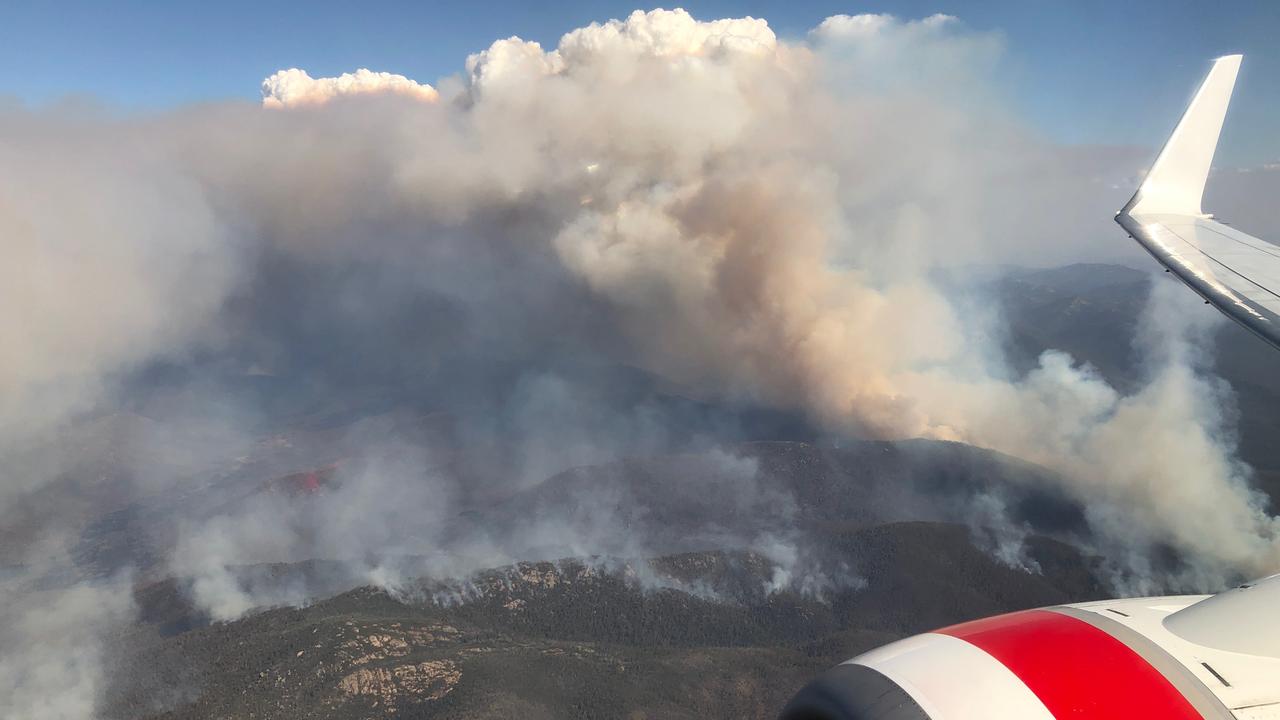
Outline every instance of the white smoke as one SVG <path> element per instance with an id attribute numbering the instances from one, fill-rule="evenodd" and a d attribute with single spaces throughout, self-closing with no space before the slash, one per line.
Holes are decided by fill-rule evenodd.
<path id="1" fill-rule="evenodd" d="M 4 200 L 0 231 L 7 260 L 0 269 L 0 285 L 5 288 L 0 310 L 5 336 L 0 345 L 0 452 L 19 450 L 61 418 L 92 405 L 110 378 L 146 360 L 185 352 L 209 332 L 207 324 L 235 284 L 235 263 L 225 222 L 215 216 L 203 189 L 137 129 L 123 130 L 104 143 L 98 123 L 12 112 L 0 114 L 0 195 Z M 9 477 L 0 489 L 0 496 L 23 486 L 33 478 Z"/>
<path id="2" fill-rule="evenodd" d="M 47 572 L 56 568 L 48 552 L 57 544 L 46 537 L 40 544 L 41 552 L 28 555 L 25 569 L 13 577 L 0 577 L 0 716 L 17 720 L 77 720 L 96 717 L 96 708 L 107 681 L 103 660 L 109 650 L 108 645 L 121 626 L 133 620 L 134 612 L 130 577 L 126 574 L 104 580 L 64 586 Z"/>
<path id="3" fill-rule="evenodd" d="M 397 94 L 428 102 L 437 101 L 439 93 L 430 85 L 418 83 L 402 75 L 383 72 L 374 72 L 364 68 L 332 78 L 313 78 L 304 70 L 293 68 L 279 71 L 262 82 L 263 107 L 282 108 L 322 104 L 340 96 L 376 94 Z"/>
<path id="4" fill-rule="evenodd" d="M 764 20 L 749 18 L 699 22 L 683 10 L 658 10 L 649 12 L 635 11 L 625 21 L 611 20 L 603 24 L 595 23 L 566 34 L 556 49 L 545 53 L 539 44 L 515 37 L 495 42 L 486 50 L 468 57 L 466 67 L 472 89 L 482 94 L 489 86 L 500 85 L 507 96 L 520 93 L 512 86 L 538 82 L 541 78 L 573 72 L 599 73 L 620 79 L 634 72 L 636 65 L 656 59 L 698 67 L 712 67 L 714 63 L 740 56 L 773 57 L 778 49 L 777 38 Z"/>
<path id="5" fill-rule="evenodd" d="M 883 438 L 931 437 L 966 441 L 1043 464 L 1087 507 L 1100 544 L 1125 582 L 1212 588 L 1238 573 L 1261 574 L 1280 562 L 1279 532 L 1235 456 L 1224 390 L 1202 372 L 1190 293 L 1159 293 L 1141 345 L 1149 378 L 1128 397 L 1063 353 L 1049 352 L 1026 378 L 1015 378 L 995 349 L 1000 320 L 952 301 L 933 280 L 935 270 L 975 262 L 1037 264 L 1118 257 L 1130 249 L 1109 221 L 1142 154 L 1053 147 L 1019 125 L 989 80 L 1003 43 L 943 15 L 909 23 L 886 16 L 837 16 L 799 42 L 778 41 L 763 19 L 699 21 L 680 10 L 642 13 L 572 31 L 552 50 L 512 37 L 466 59 L 465 76 L 430 85 L 367 71 L 326 79 L 287 69 L 263 82 L 265 107 L 314 106 L 304 113 L 219 103 L 129 120 L 76 111 L 0 109 L 0 294 L 0 458 L 114 400 L 135 372 L 168 363 L 193 374 L 253 370 L 253 377 L 307 377 L 320 398 L 377 380 L 415 397 L 466 398 L 493 412 L 463 430 L 547 473 L 582 462 L 660 448 L 671 438 L 640 413 L 621 419 L 594 410 L 592 393 L 565 389 L 581 369 L 627 364 L 688 396 L 799 410 L 834 433 Z M 458 485 L 439 484 L 433 473 L 370 461 L 315 518 L 268 500 L 237 516 L 200 515 L 184 525 L 169 564 L 193 583 L 216 617 L 231 617 L 264 600 L 231 583 L 228 565 L 338 554 L 382 578 L 381 552 L 421 552 L 440 543 Z M 11 508 L 65 475 L 59 458 L 1 465 L 0 495 Z M 603 523 L 564 529 L 545 523 L 537 542 L 592 553 L 618 529 Z M 1186 559 L 1181 575 L 1159 578 L 1149 559 L 1166 545 Z M 506 549 L 479 538 L 472 559 L 501 557 Z M 261 409 L 251 405 L 226 416 L 251 419 Z M 495 473 L 519 488 L 532 478 Z"/>

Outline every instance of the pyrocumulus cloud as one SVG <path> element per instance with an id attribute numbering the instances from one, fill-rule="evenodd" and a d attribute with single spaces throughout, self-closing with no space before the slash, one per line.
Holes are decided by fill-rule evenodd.
<path id="1" fill-rule="evenodd" d="M 0 328 L 0 505 L 7 528 L 18 511 L 78 533 L 93 507 L 55 513 L 49 496 L 79 469 L 95 471 L 94 496 L 117 507 L 179 487 L 192 503 L 217 479 L 253 471 L 257 449 L 303 441 L 253 436 L 257 420 L 301 400 L 278 387 L 307 388 L 309 419 L 338 412 L 326 404 L 375 387 L 384 406 L 396 400 L 463 411 L 453 439 L 499 460 L 454 476 L 450 458 L 403 429 L 362 432 L 384 443 L 341 466 L 342 487 L 308 514 L 275 499 L 180 517 L 166 561 L 216 617 L 233 617 L 260 601 L 229 580 L 227 565 L 336 555 L 381 578 L 380 556 L 449 549 L 447 531 L 459 496 L 496 497 L 571 466 L 671 448 L 679 435 L 650 404 L 631 405 L 611 373 L 621 366 L 696 400 L 748 404 L 801 413 L 833 434 L 875 438 L 929 437 L 964 441 L 1041 463 L 1088 511 L 1097 542 L 1125 583 L 1205 587 L 1273 569 L 1280 557 L 1280 531 L 1235 457 L 1225 388 L 1204 373 L 1187 292 L 1155 302 L 1140 347 L 1146 360 L 1147 384 L 1127 396 L 1062 352 L 1049 352 L 1022 378 L 996 352 L 1000 318 L 948 297 L 935 272 L 977 262 L 1042 264 L 1125 253 L 1109 221 L 1144 154 L 1052 146 L 1026 129 L 1006 107 L 996 82 L 1004 42 L 944 15 L 908 22 L 888 16 L 833 16 L 800 41 L 779 40 L 763 19 L 697 20 L 685 12 L 656 10 L 571 31 L 552 49 L 511 37 L 466 58 L 461 73 L 432 85 L 369 70 L 318 80 L 295 68 L 265 79 L 262 104 L 224 102 L 125 119 L 76 108 L 0 108 Z M 146 465 L 68 448 L 85 422 L 127 402 L 148 387 L 146 448 L 166 450 L 164 471 L 108 473 L 103 464 Z M 570 528 L 552 521 L 531 530 L 543 544 L 586 552 L 643 552 L 609 538 L 610 523 Z M 511 558 L 511 539 L 480 534 L 435 567 L 445 571 Z M 1156 578 L 1150 557 L 1167 546 L 1187 561 L 1180 575 Z M 784 559 L 796 553 L 790 539 L 774 533 L 740 539 Z M 344 441 L 307 428 L 312 445 L 342 461 Z M 211 446 L 236 459 L 219 466 Z M 83 592 L 57 602 L 85 604 Z"/>

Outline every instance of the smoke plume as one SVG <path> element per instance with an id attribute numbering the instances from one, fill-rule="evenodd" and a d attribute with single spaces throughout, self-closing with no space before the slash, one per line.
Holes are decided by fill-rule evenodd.
<path id="1" fill-rule="evenodd" d="M 34 521 L 80 533 L 95 510 L 145 507 L 155 546 L 172 548 L 147 571 L 177 573 L 211 617 L 233 618 L 257 605 L 305 600 L 308 588 L 254 593 L 229 568 L 255 563 L 334 558 L 366 582 L 400 577 L 399 557 L 441 576 L 529 555 L 643 555 L 652 548 L 619 527 L 620 498 L 607 489 L 515 529 L 463 524 L 458 509 L 503 499 L 572 467 L 656 452 L 707 450 L 717 465 L 690 494 L 756 487 L 751 462 L 712 451 L 741 419 L 706 407 L 757 407 L 802 419 L 835 437 L 956 439 L 1044 465 L 1057 488 L 1086 506 L 1095 543 L 1123 588 L 1214 588 L 1240 575 L 1259 575 L 1280 563 L 1280 528 L 1235 455 L 1229 389 L 1204 371 L 1203 328 L 1190 293 L 1158 288 L 1137 346 L 1145 360 L 1145 384 L 1127 395 L 1064 353 L 1048 352 L 1022 377 L 1000 355 L 1001 318 L 987 303 L 956 300 L 936 281 L 939 269 L 1127 257 L 1111 219 L 1144 158 L 1139 151 L 1054 147 L 1020 123 L 990 78 L 1003 57 L 1002 40 L 943 15 L 910 22 L 887 16 L 835 16 L 798 41 L 779 40 L 763 19 L 697 20 L 683 11 L 654 10 L 570 31 L 553 50 L 511 37 L 465 59 L 465 71 L 431 85 L 368 69 L 330 79 L 285 69 L 262 82 L 263 104 L 222 102 L 126 119 L 79 106 L 0 107 L 0 328 L 0 522 L 16 544 Z M 786 525 L 788 499 L 760 488 L 730 495 L 762 523 L 752 532 L 707 526 L 701 536 L 756 549 L 780 562 L 779 582 L 813 576 L 798 564 L 804 539 Z M 0 669 L 31 642 L 50 610 L 88 623 L 129 613 L 75 578 L 47 606 L 0 614 Z M 319 480 L 262 487 L 261 479 L 331 467 L 327 492 L 297 500 Z M 75 708 L 52 710 L 0 686 L 16 717 L 84 716 Z M 440 427 L 398 415 L 407 406 L 450 416 Z M 1152 559 L 1169 548 L 1183 561 L 1171 574 Z M 17 555 L 3 558 L 27 578 L 44 573 Z M 272 422 L 287 415 L 294 428 L 278 434 Z"/>
<path id="2" fill-rule="evenodd" d="M 437 100 L 439 95 L 430 85 L 420 84 L 401 75 L 384 72 L 373 72 L 365 68 L 333 78 L 311 78 L 304 70 L 293 68 L 279 71 L 262 82 L 263 107 L 281 108 L 323 103 L 340 96 L 365 94 L 398 94 L 428 102 Z"/>

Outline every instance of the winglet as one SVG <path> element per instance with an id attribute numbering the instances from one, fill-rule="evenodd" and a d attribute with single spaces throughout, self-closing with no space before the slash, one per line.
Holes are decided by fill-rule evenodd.
<path id="1" fill-rule="evenodd" d="M 1202 216 L 1201 203 L 1204 189 L 1242 57 L 1237 54 L 1218 58 L 1136 193 L 1121 212 L 1129 214 L 1172 214 Z"/>

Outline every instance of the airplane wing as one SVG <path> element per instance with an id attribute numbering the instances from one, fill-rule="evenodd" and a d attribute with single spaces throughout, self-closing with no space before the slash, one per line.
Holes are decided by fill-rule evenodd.
<path id="1" fill-rule="evenodd" d="M 1280 720 L 1280 621 L 1280 574 L 1212 596 L 1183 596 L 1100 601 L 1026 611 L 973 621 L 900 640 L 858 656 L 828 671 L 797 693 L 783 711 L 780 720 L 1082 720 L 1149 718 L 1168 720 Z M 1223 312 L 1280 349 L 1280 248 L 1219 223 L 1200 209 L 1203 191 L 1241 58 L 1237 55 L 1219 58 L 1133 199 L 1117 215 L 1117 221 L 1163 265 Z"/>
<path id="2" fill-rule="evenodd" d="M 1232 55 L 1216 59 L 1210 72 L 1133 198 L 1116 216 L 1116 221 L 1163 265 L 1215 307 L 1274 346 L 1280 349 L 1280 247 L 1239 231 L 1213 219 L 1201 210 L 1202 196 L 1242 56 Z"/>
<path id="3" fill-rule="evenodd" d="M 971 621 L 903 639 L 860 655 L 832 669 L 801 690 L 784 709 L 779 720 L 1171 720 L 1280 720 L 1280 624 L 1273 618 L 1280 599 L 1279 574 L 1211 596 L 1173 596 L 1095 601 L 1026 611 Z"/>

